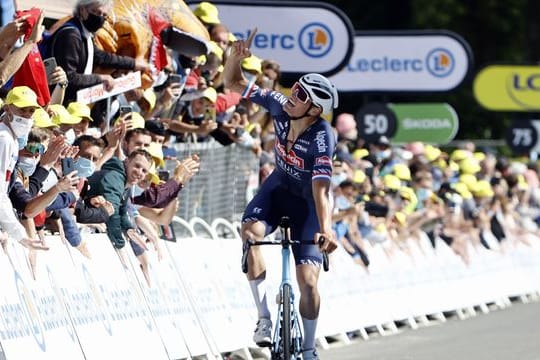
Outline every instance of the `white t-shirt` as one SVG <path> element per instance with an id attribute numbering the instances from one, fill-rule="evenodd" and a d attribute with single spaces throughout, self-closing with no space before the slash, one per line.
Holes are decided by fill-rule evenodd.
<path id="1" fill-rule="evenodd" d="M 13 137 L 11 130 L 3 123 L 0 123 L 0 225 L 3 230 L 6 231 L 11 238 L 17 241 L 27 237 L 26 231 L 17 218 L 14 212 L 13 207 L 8 195 L 9 180 L 14 170 L 18 157 L 18 143 Z"/>

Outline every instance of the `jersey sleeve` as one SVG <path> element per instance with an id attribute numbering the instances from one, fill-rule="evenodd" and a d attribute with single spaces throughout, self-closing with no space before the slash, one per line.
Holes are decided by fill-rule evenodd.
<path id="1" fill-rule="evenodd" d="M 250 82 L 246 87 L 242 93 L 242 97 L 247 99 L 267 109 L 273 117 L 284 113 L 283 106 L 287 100 L 287 97 L 279 92 L 268 89 L 261 88 L 253 82 Z"/>
<path id="2" fill-rule="evenodd" d="M 312 174 L 312 180 L 321 179 L 331 180 L 332 172 L 332 160 L 336 144 L 336 139 L 334 134 L 330 127 L 328 126 L 317 131 L 315 135 L 315 139 L 312 146 L 314 158 Z"/>

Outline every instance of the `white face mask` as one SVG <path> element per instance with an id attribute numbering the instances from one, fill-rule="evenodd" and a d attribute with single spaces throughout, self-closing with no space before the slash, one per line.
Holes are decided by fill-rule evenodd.
<path id="1" fill-rule="evenodd" d="M 37 166 L 37 159 L 32 157 L 20 157 L 17 165 L 20 170 L 21 170 L 24 177 L 28 177 L 32 175 L 34 172 Z"/>
<path id="2" fill-rule="evenodd" d="M 13 132 L 17 138 L 22 138 L 27 137 L 33 125 L 33 120 L 28 118 L 26 118 L 16 115 L 12 114 L 12 120 L 10 124 L 10 127 Z"/>
<path id="3" fill-rule="evenodd" d="M 66 142 L 68 145 L 72 145 L 74 142 L 76 138 L 75 132 L 72 128 L 70 129 L 64 133 L 65 139 L 66 137 Z"/>

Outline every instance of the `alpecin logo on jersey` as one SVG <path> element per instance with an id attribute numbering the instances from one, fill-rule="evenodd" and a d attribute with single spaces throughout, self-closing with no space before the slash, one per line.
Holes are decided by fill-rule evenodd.
<path id="1" fill-rule="evenodd" d="M 332 162 L 329 156 L 323 156 L 315 158 L 315 165 L 318 166 L 331 166 L 332 164 Z"/>
<path id="2" fill-rule="evenodd" d="M 292 165 L 302 170 L 304 169 L 304 160 L 296 155 L 296 153 L 292 149 L 287 153 L 286 154 L 285 147 L 281 144 L 276 142 L 276 148 L 277 152 L 279 155 L 287 164 Z"/>
<path id="3" fill-rule="evenodd" d="M 319 153 L 323 153 L 327 151 L 328 147 L 325 137 L 326 131 L 324 130 L 320 130 L 322 131 L 318 131 L 316 135 L 315 141 L 317 144 L 317 148 Z"/>

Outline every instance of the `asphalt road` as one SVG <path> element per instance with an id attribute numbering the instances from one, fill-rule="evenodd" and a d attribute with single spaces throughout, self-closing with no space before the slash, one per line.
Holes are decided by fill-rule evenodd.
<path id="1" fill-rule="evenodd" d="M 341 346 L 337 343 L 332 344 L 329 350 L 320 351 L 320 359 L 326 360 L 425 360 L 540 360 L 540 301 L 527 304 L 515 303 L 510 307 L 503 310 L 495 310 L 486 315 L 481 314 L 464 320 L 450 318 L 446 323 L 436 322 L 432 325 L 422 326 L 415 331 L 406 326 L 399 333 L 383 337 L 379 336 L 371 336 L 369 340 L 353 340 L 352 344 L 345 346 Z"/>

